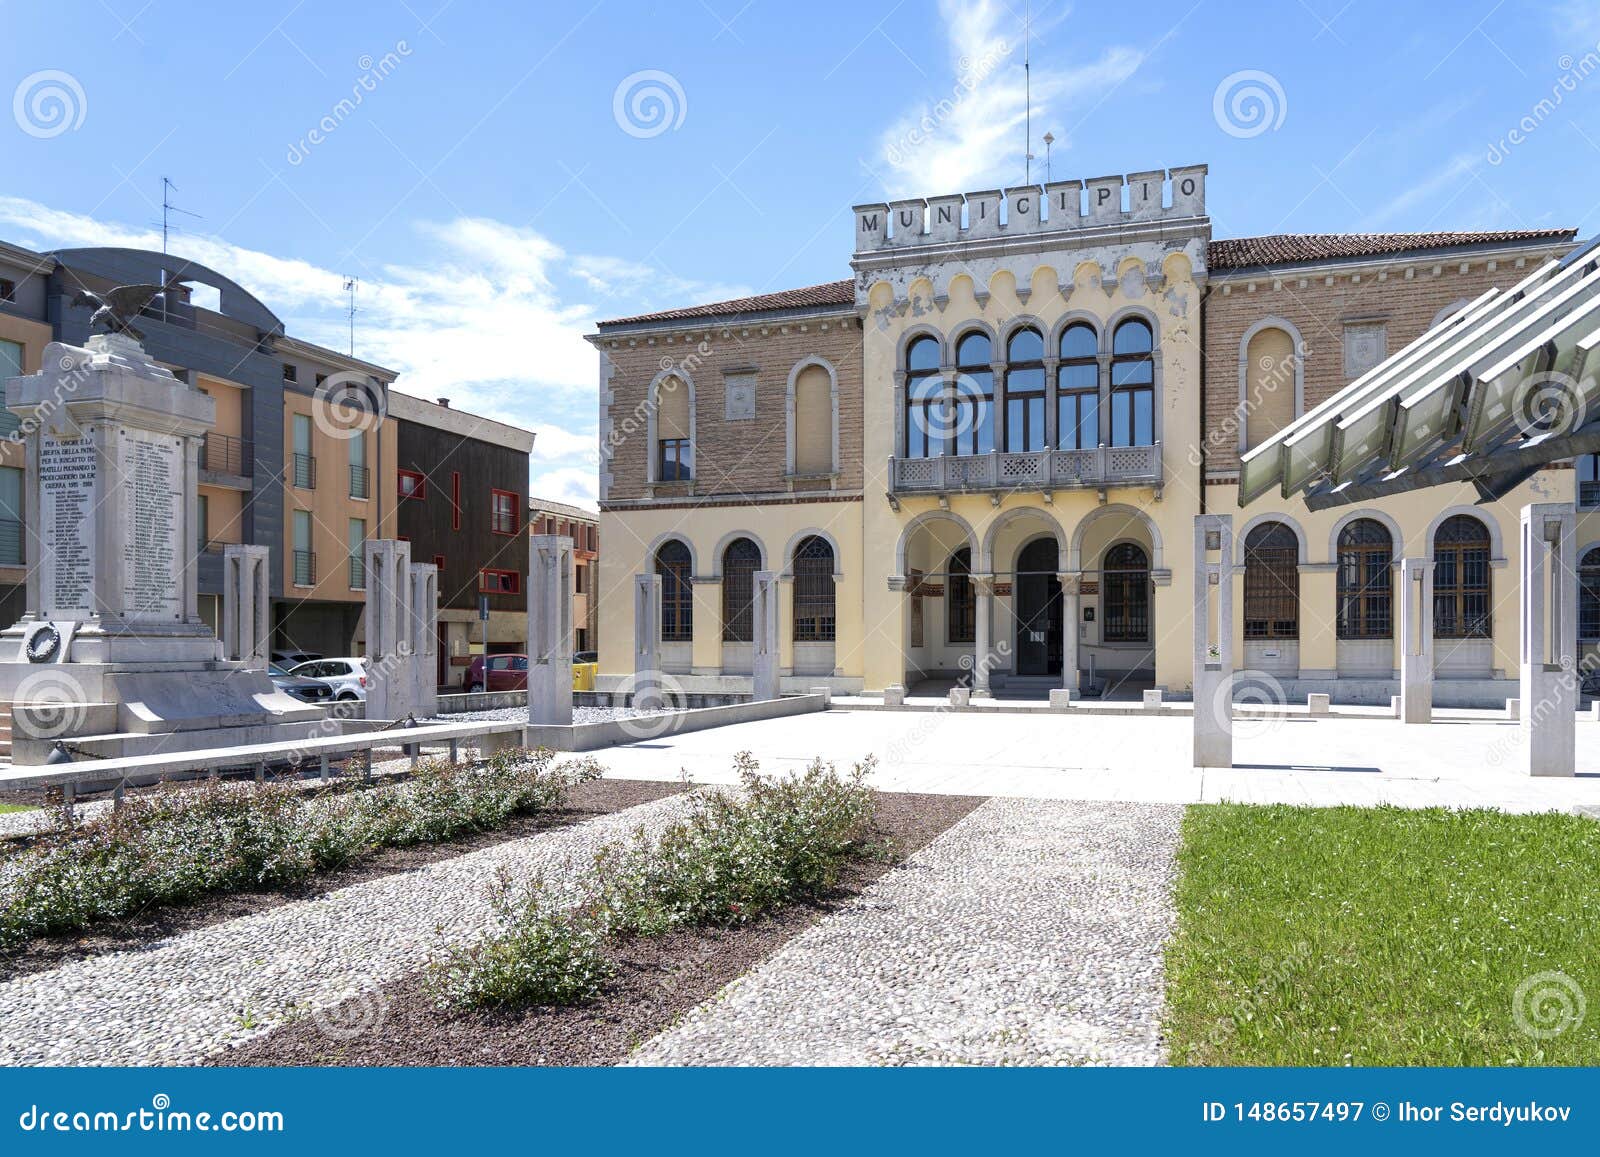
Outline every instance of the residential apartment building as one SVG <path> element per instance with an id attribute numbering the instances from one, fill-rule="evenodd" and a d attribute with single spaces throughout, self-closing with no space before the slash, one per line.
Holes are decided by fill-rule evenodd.
<path id="1" fill-rule="evenodd" d="M 87 339 L 93 306 L 77 304 L 78 295 L 130 284 L 164 284 L 176 277 L 181 285 L 152 303 L 138 322 L 146 350 L 181 379 L 215 399 L 217 422 L 202 446 L 199 494 L 200 526 L 194 557 L 202 613 L 215 627 L 220 609 L 223 548 L 230 543 L 255 543 L 270 547 L 273 649 L 358 654 L 365 595 L 360 545 L 366 538 L 395 535 L 396 423 L 369 420 L 384 411 L 394 371 L 288 336 L 282 321 L 247 290 L 214 269 L 154 252 L 109 248 L 63 250 L 45 254 L 0 245 L 0 375 L 36 370 L 45 346 L 51 339 L 80 344 Z M 21 614 L 27 563 L 39 549 L 8 503 L 22 489 L 22 446 L 0 443 L 0 615 L 11 621 Z"/>
<path id="2" fill-rule="evenodd" d="M 602 686 L 630 673 L 636 574 L 661 576 L 661 663 L 688 687 L 748 685 L 752 574 L 765 569 L 780 574 L 780 665 L 787 690 L 826 682 L 843 691 L 959 679 L 982 693 L 1065 685 L 1189 692 L 1192 678 L 1192 526 L 1197 513 L 1233 513 L 1237 546 L 1235 654 L 1290 698 L 1325 690 L 1348 702 L 1385 702 L 1396 686 L 1394 582 L 1401 556 L 1429 556 L 1435 567 L 1436 703 L 1491 703 L 1516 694 L 1518 511 L 1526 502 L 1583 499 L 1578 528 L 1587 572 L 1582 628 L 1600 641 L 1600 516 L 1568 463 L 1540 471 L 1492 503 L 1465 485 L 1419 491 L 1351 508 L 1311 511 L 1299 499 L 1264 498 L 1238 509 L 1238 456 L 1491 288 L 1506 288 L 1573 249 L 1573 230 L 1214 238 L 1205 203 L 1206 166 L 857 206 L 849 280 L 604 322 L 590 338 L 600 357 L 600 524 L 609 546 L 600 564 Z M 1600 274 L 1582 271 L 1582 293 L 1600 292 Z"/>
<path id="3" fill-rule="evenodd" d="M 535 497 L 529 501 L 529 533 L 558 535 L 571 538 L 574 545 L 574 573 L 572 619 L 574 634 L 573 647 L 575 653 L 598 650 L 598 599 L 594 597 L 599 551 L 599 531 L 597 514 L 576 506 Z"/>
<path id="4" fill-rule="evenodd" d="M 393 390 L 389 396 L 389 414 L 396 428 L 395 486 L 398 497 L 397 535 L 410 543 L 413 562 L 433 562 L 439 569 L 439 686 L 459 685 L 474 655 L 524 652 L 526 644 L 526 615 L 529 554 L 525 519 L 530 455 L 536 436 L 531 432 L 453 408 L 445 398 L 431 403 Z"/>

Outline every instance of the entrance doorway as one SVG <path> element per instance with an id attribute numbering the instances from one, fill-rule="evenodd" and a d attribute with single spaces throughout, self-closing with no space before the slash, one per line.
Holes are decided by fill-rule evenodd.
<path id="1" fill-rule="evenodd" d="M 1020 676 L 1048 676 L 1062 674 L 1063 649 L 1062 596 L 1057 572 L 1059 567 L 1058 546 L 1054 538 L 1044 537 L 1026 544 L 1018 555 L 1014 585 L 1016 674 Z"/>

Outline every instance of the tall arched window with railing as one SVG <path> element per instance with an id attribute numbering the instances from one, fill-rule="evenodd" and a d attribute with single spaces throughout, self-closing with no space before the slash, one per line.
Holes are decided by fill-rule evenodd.
<path id="1" fill-rule="evenodd" d="M 905 453 L 908 458 L 938 457 L 945 453 L 943 432 L 945 428 L 943 384 L 940 368 L 940 352 L 938 340 L 924 335 L 911 342 L 906 353 L 905 422 Z"/>
<path id="2" fill-rule="evenodd" d="M 1008 338 L 1005 377 L 1005 450 L 1015 453 L 1038 451 L 1046 448 L 1044 345 L 1041 335 L 1034 328 L 1022 328 Z"/>
<path id="3" fill-rule="evenodd" d="M 724 642 L 747 643 L 753 641 L 753 618 L 752 609 L 754 588 L 753 577 L 760 564 L 760 550 L 752 540 L 746 537 L 741 537 L 728 544 L 723 553 L 722 562 L 722 638 Z"/>
<path id="4" fill-rule="evenodd" d="M 954 644 L 975 642 L 976 603 L 974 586 L 971 577 L 971 549 L 963 546 L 952 554 L 949 561 L 946 588 L 947 642 Z"/>
<path id="5" fill-rule="evenodd" d="M 1110 392 L 1110 445 L 1115 446 L 1141 446 L 1154 444 L 1154 357 L 1153 334 L 1149 324 L 1141 318 L 1129 318 L 1118 325 L 1113 335 Z"/>
<path id="6" fill-rule="evenodd" d="M 1492 637 L 1491 584 L 1491 540 L 1484 522 L 1469 515 L 1453 515 L 1440 525 L 1434 536 L 1434 636 L 1438 639 L 1487 639 Z"/>
<path id="7" fill-rule="evenodd" d="M 957 342 L 956 379 L 951 407 L 948 433 L 954 446 L 952 453 L 960 455 L 985 454 L 994 450 L 994 385 L 991 344 L 987 334 L 972 331 Z"/>
<path id="8" fill-rule="evenodd" d="M 692 642 L 692 614 L 693 608 L 691 556 L 687 545 L 680 540 L 674 539 L 661 544 L 656 553 L 656 570 L 661 579 L 661 642 Z"/>
<path id="9" fill-rule="evenodd" d="M 1098 334 L 1088 323 L 1073 323 L 1062 333 L 1059 348 L 1060 360 L 1057 372 L 1057 447 L 1064 450 L 1093 448 L 1099 444 L 1099 383 Z"/>
<path id="10" fill-rule="evenodd" d="M 1340 531 L 1337 542 L 1337 638 L 1345 640 L 1389 639 L 1393 634 L 1393 575 L 1394 547 L 1392 535 L 1386 526 L 1374 519 L 1361 517 L 1351 522 Z"/>
<path id="11" fill-rule="evenodd" d="M 1149 627 L 1150 569 L 1148 556 L 1142 547 L 1133 543 L 1119 543 L 1107 550 L 1102 565 L 1102 637 L 1105 642 L 1149 642 Z"/>
<path id="12" fill-rule="evenodd" d="M 796 643 L 817 642 L 833 642 L 835 638 L 835 603 L 834 552 L 828 540 L 813 534 L 804 539 L 796 548 L 793 561 L 794 589 L 794 627 L 793 638 Z"/>
<path id="13" fill-rule="evenodd" d="M 1259 640 L 1289 640 L 1298 638 L 1299 591 L 1298 586 L 1298 537 L 1286 523 L 1268 522 L 1254 527 L 1246 536 L 1244 546 L 1243 615 L 1243 638 Z"/>

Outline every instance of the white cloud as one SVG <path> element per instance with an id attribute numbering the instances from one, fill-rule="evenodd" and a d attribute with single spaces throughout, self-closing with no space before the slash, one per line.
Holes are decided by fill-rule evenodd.
<path id="1" fill-rule="evenodd" d="M 951 192 L 1018 182 L 1023 174 L 1024 128 L 1028 106 L 1023 69 L 1022 27 L 1013 8 L 994 0 L 967 3 L 940 0 L 951 62 L 949 88 L 931 94 L 885 130 L 878 144 L 886 196 Z M 1047 128 L 1057 136 L 1056 150 L 1070 148 L 1068 119 L 1075 109 L 1082 116 L 1112 88 L 1130 78 L 1144 60 L 1143 52 L 1124 46 L 1107 46 L 1094 61 L 1070 65 L 1056 64 L 1044 37 L 1067 16 L 1064 10 L 1047 24 L 1037 24 L 1032 73 L 1033 152 L 1043 155 L 1040 139 Z"/>
<path id="2" fill-rule="evenodd" d="M 1431 229 L 1465 227 L 1454 221 L 1448 226 L 1440 226 L 1436 220 L 1470 180 L 1478 158 L 1469 154 L 1461 154 L 1454 157 L 1444 166 L 1426 178 L 1395 195 L 1367 217 L 1362 227 L 1368 229 L 1398 223 L 1409 229 L 1424 231 Z M 1432 211 L 1426 219 L 1417 218 L 1413 212 L 1420 206 L 1430 206 Z"/>
<path id="3" fill-rule="evenodd" d="M 592 507 L 596 502 L 596 353 L 583 339 L 598 319 L 695 301 L 745 296 L 745 287 L 699 283 L 638 262 L 600 255 L 571 254 L 545 235 L 488 218 L 463 217 L 445 222 L 417 222 L 418 245 L 410 259 L 362 272 L 357 304 L 356 354 L 400 372 L 399 389 L 422 398 L 448 397 L 457 408 L 538 431 L 534 493 Z M 208 266 L 242 285 L 282 319 L 289 334 L 339 350 L 349 348 L 342 274 L 304 260 L 280 257 L 212 236 L 184 234 L 172 239 L 171 252 Z M 105 246 L 160 250 L 160 232 L 59 210 L 23 198 L 0 196 L 0 223 L 29 246 L 42 249 Z"/>

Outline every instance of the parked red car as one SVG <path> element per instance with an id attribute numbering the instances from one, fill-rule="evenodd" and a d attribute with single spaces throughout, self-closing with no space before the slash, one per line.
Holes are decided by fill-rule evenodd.
<path id="1" fill-rule="evenodd" d="M 527 689 L 528 657 L 522 654 L 501 654 L 474 657 L 463 678 L 463 690 L 469 693 L 484 691 L 519 691 Z"/>

